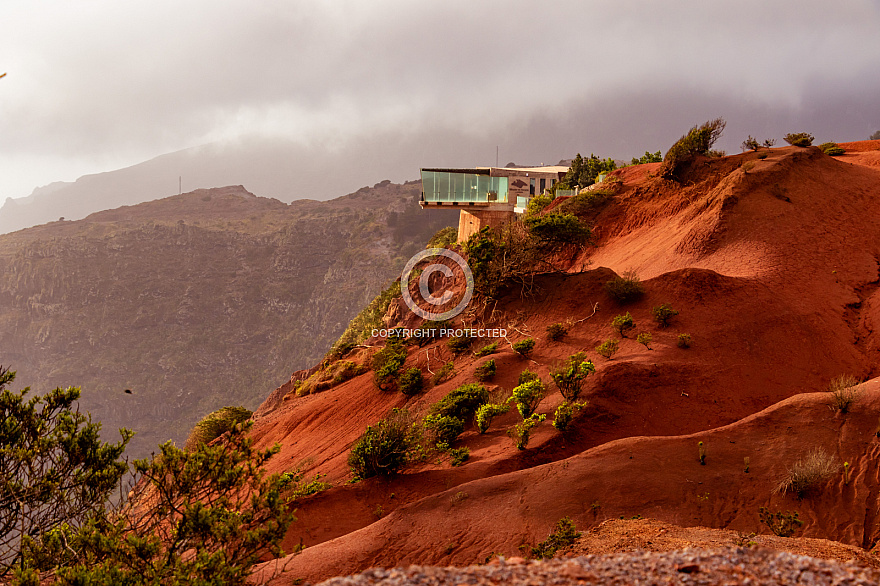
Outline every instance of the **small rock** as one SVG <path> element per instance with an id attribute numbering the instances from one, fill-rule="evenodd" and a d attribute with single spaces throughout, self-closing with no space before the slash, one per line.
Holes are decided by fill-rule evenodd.
<path id="1" fill-rule="evenodd" d="M 674 568 L 679 572 L 690 574 L 699 572 L 700 569 L 698 564 L 679 564 Z"/>

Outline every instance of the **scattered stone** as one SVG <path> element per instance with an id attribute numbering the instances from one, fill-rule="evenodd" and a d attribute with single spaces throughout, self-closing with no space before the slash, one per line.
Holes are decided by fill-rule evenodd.
<path id="1" fill-rule="evenodd" d="M 880 581 L 880 570 L 841 562 L 824 560 L 761 548 L 730 548 L 707 551 L 693 549 L 658 553 L 652 552 L 633 552 L 528 562 L 520 557 L 511 558 L 502 563 L 459 568 L 414 566 L 391 570 L 373 569 L 354 576 L 332 578 L 318 586 L 487 586 L 492 585 L 527 586 L 549 584 L 556 586 L 623 584 L 698 584 L 702 586 L 722 586 L 752 584 L 791 584 L 823 586 L 876 586 Z"/>

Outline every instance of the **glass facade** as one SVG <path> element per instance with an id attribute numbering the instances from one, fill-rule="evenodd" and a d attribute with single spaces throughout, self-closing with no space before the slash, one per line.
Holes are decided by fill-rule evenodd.
<path id="1" fill-rule="evenodd" d="M 426 202 L 465 202 L 506 203 L 508 198 L 508 177 L 492 177 L 486 174 L 436 170 L 421 170 L 423 196 Z"/>

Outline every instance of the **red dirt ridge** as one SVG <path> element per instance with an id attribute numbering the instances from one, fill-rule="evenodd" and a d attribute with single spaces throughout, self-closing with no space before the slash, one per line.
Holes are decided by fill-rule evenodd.
<path id="1" fill-rule="evenodd" d="M 596 246 L 565 258 L 565 272 L 537 275 L 531 295 L 512 290 L 488 311 L 466 314 L 462 323 L 508 328 L 510 343 L 531 336 L 538 341 L 530 361 L 521 357 L 502 339 L 494 357 L 498 373 L 490 384 L 510 390 L 527 366 L 548 382 L 550 366 L 582 350 L 598 367 L 582 395 L 589 403 L 564 435 L 548 424 L 562 399 L 554 386 L 538 408 L 549 420 L 535 428 L 527 450 L 517 451 L 504 431 L 520 418 L 514 410 L 494 420 L 486 435 L 468 427 L 456 444 L 470 448 L 470 459 L 460 468 L 433 457 L 393 477 L 348 483 L 347 453 L 365 428 L 400 406 L 418 414 L 458 385 L 474 381 L 473 370 L 485 360 L 469 354 L 454 358 L 443 341 L 409 349 L 406 366 L 433 372 L 453 358 L 456 375 L 416 397 L 376 390 L 369 372 L 314 395 L 282 398 L 293 386 L 281 387 L 262 407 L 252 432 L 258 446 L 282 445 L 269 472 L 302 469 L 308 478 L 320 473 L 335 487 L 298 502 L 297 518 L 284 543 L 286 552 L 301 544 L 303 551 L 258 567 L 253 579 L 280 585 L 408 564 L 465 565 L 484 562 L 494 554 L 521 555 L 520 547 L 544 540 L 560 518 L 570 516 L 582 532 L 621 517 L 649 517 L 662 524 L 770 534 L 758 518 L 759 507 L 797 512 L 804 525 L 798 536 L 844 543 L 861 564 L 871 564 L 880 533 L 880 475 L 875 464 L 879 455 L 880 373 L 880 141 L 842 144 L 847 154 L 832 158 L 813 148 L 786 147 L 696 162 L 680 185 L 655 177 L 657 164 L 615 170 L 623 185 L 594 217 Z M 815 492 L 802 498 L 774 491 L 790 466 L 814 447 L 831 454 L 838 471 Z M 626 311 L 654 339 L 649 350 L 629 335 L 611 361 L 601 357 L 593 349 L 612 336 L 611 318 Z M 829 380 L 843 373 L 868 381 L 849 414 L 829 409 Z M 640 274 L 646 295 L 622 309 L 604 294 L 604 283 L 630 269 Z M 665 329 L 655 323 L 650 310 L 665 302 L 680 312 Z M 561 342 L 547 340 L 546 326 L 569 319 L 576 321 Z M 788 550 L 842 560 L 833 547 L 805 549 L 803 543 Z M 389 325 L 419 323 L 398 306 L 391 305 Z M 363 348 L 345 359 L 367 364 L 373 348 Z M 676 346 L 680 332 L 692 335 L 690 349 Z M 698 441 L 706 447 L 706 464 L 699 464 Z M 587 545 L 576 553 L 597 553 Z"/>

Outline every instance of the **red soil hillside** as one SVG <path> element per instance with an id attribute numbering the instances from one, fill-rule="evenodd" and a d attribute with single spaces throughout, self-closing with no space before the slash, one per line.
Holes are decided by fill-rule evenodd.
<path id="1" fill-rule="evenodd" d="M 875 168 L 880 168 L 880 141 L 875 140 L 842 143 L 839 146 L 843 147 L 846 152 L 842 155 L 835 158 L 843 161 Z"/>
<path id="2" fill-rule="evenodd" d="M 684 526 L 724 527 L 745 532 L 769 532 L 758 521 L 759 507 L 798 512 L 805 525 L 803 536 L 817 539 L 832 535 L 844 542 L 871 548 L 880 536 L 877 489 L 880 481 L 875 463 L 880 453 L 880 442 L 877 438 L 877 414 L 880 410 L 880 382 L 874 381 L 856 412 L 843 416 L 832 414 L 822 393 L 797 396 L 735 424 L 700 434 L 672 437 L 635 437 L 611 442 L 560 461 L 503 475 L 473 481 L 399 508 L 386 517 L 351 535 L 309 548 L 287 560 L 287 575 L 312 578 L 355 572 L 372 566 L 394 564 L 466 565 L 481 562 L 493 552 L 518 556 L 519 546 L 544 540 L 558 519 L 569 515 L 579 527 L 587 527 L 615 517 L 641 515 Z M 818 494 L 799 500 L 793 495 L 773 494 L 778 481 L 786 474 L 786 467 L 815 447 L 825 448 L 840 466 L 845 461 L 851 462 L 851 481 L 845 485 L 843 472 L 834 475 Z M 707 445 L 706 465 L 700 465 L 697 454 L 698 440 Z M 749 473 L 744 472 L 743 458 L 750 457 Z M 290 583 L 282 577 L 277 584 Z"/>
<path id="3" fill-rule="evenodd" d="M 617 516 L 643 515 L 678 524 L 757 531 L 757 508 L 767 505 L 800 512 L 806 535 L 871 549 L 880 535 L 875 516 L 880 479 L 869 462 L 878 455 L 877 432 L 880 395 L 876 381 L 851 415 L 834 415 L 819 393 L 833 377 L 847 372 L 863 379 L 877 377 L 880 313 L 880 171 L 829 157 L 817 150 L 792 147 L 734 156 L 697 162 L 681 186 L 652 176 L 656 166 L 645 165 L 617 171 L 624 185 L 594 218 L 598 244 L 568 262 L 569 273 L 538 275 L 532 295 L 512 291 L 498 302 L 493 315 L 470 314 L 468 323 L 507 327 L 511 343 L 531 335 L 538 341 L 531 361 L 521 358 L 501 339 L 492 384 L 509 391 L 526 366 L 548 380 L 549 367 L 573 353 L 585 350 L 598 368 L 584 392 L 588 404 L 564 436 L 546 422 L 535 429 L 528 450 L 517 451 L 504 431 L 520 417 L 514 411 L 497 418 L 484 436 L 468 428 L 456 444 L 470 448 L 470 460 L 457 469 L 434 457 L 391 479 L 372 479 L 349 485 L 346 458 L 354 440 L 395 406 L 419 413 L 461 384 L 474 381 L 473 370 L 487 359 L 466 354 L 455 359 L 443 341 L 410 350 L 406 367 L 418 366 L 426 375 L 454 359 L 456 376 L 414 398 L 376 391 L 369 371 L 319 394 L 281 399 L 290 386 L 278 390 L 263 406 L 252 433 L 260 446 L 281 443 L 281 452 L 270 464 L 272 471 L 304 470 L 309 476 L 320 473 L 335 487 L 302 501 L 284 547 L 305 546 L 304 552 L 282 561 L 289 571 L 273 583 L 285 584 L 402 563 L 473 563 L 493 552 L 514 553 L 521 544 L 541 541 L 559 518 L 570 514 L 581 530 Z M 854 466 L 852 483 L 837 474 L 820 494 L 803 501 L 772 494 L 786 467 L 813 446 L 821 446 Z M 611 318 L 626 311 L 654 338 L 650 350 L 626 337 L 612 361 L 599 357 L 593 349 L 612 334 Z M 607 298 L 602 287 L 611 277 L 633 267 L 642 277 L 646 296 L 623 309 Z M 650 310 L 664 302 L 681 311 L 665 329 L 653 322 Z M 550 342 L 544 333 L 547 325 L 571 318 L 576 321 L 563 341 Z M 551 417 L 562 398 L 553 386 L 537 410 Z M 685 351 L 675 345 L 679 332 L 691 333 L 694 345 Z M 387 317 L 411 325 L 412 320 L 394 304 Z M 707 466 L 698 465 L 697 441 L 708 446 Z M 368 364 L 371 347 L 345 359 Z M 750 457 L 750 473 L 744 473 L 743 457 Z"/>

